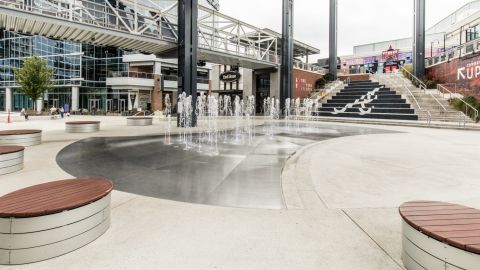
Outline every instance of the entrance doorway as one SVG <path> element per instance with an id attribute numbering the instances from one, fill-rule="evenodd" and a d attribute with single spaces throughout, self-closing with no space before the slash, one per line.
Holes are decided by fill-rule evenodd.
<path id="1" fill-rule="evenodd" d="M 95 108 L 98 112 L 98 110 L 100 106 L 100 99 L 89 99 L 89 111 L 92 111 L 92 108 Z"/>
<path id="2" fill-rule="evenodd" d="M 256 82 L 256 87 L 257 87 L 255 96 L 256 102 L 256 113 L 263 113 L 263 107 L 264 99 L 270 96 L 270 73 L 265 73 L 267 74 L 263 74 L 257 75 Z"/>
<path id="3" fill-rule="evenodd" d="M 113 108 L 113 100 L 111 99 L 107 99 L 106 102 L 106 108 L 107 112 L 111 112 L 114 111 Z"/>
<path id="4" fill-rule="evenodd" d="M 119 108 L 120 112 L 125 112 L 126 110 L 126 99 L 120 99 L 119 102 Z"/>
<path id="5" fill-rule="evenodd" d="M 59 108 L 59 99 L 51 99 L 51 103 L 54 108 Z"/>

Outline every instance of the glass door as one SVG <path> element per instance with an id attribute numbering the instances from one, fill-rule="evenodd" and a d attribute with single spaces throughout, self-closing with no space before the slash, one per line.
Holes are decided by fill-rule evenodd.
<path id="1" fill-rule="evenodd" d="M 112 112 L 113 110 L 113 103 L 112 99 L 107 99 L 106 101 L 107 109 L 106 107 L 107 112 Z"/>
<path id="2" fill-rule="evenodd" d="M 98 111 L 100 104 L 100 100 L 98 99 L 90 99 L 89 102 L 89 111 L 93 111 L 91 110 L 94 109 Z"/>
<path id="3" fill-rule="evenodd" d="M 126 110 L 126 99 L 120 99 L 119 102 L 119 108 L 120 112 L 125 112 Z"/>

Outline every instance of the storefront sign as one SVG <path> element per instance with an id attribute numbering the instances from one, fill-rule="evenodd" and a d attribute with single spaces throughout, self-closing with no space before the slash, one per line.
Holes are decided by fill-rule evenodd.
<path id="1" fill-rule="evenodd" d="M 465 80 L 465 79 L 469 80 L 476 79 L 480 77 L 480 60 L 470 63 L 469 63 L 464 67 L 457 68 L 457 80 Z"/>
<path id="2" fill-rule="evenodd" d="M 225 72 L 220 74 L 220 80 L 224 82 L 234 82 L 238 81 L 241 77 L 241 75 L 239 72 L 235 71 L 227 71 Z"/>
<path id="3" fill-rule="evenodd" d="M 454 59 L 450 61 L 427 68 L 427 77 L 432 80 L 438 81 L 438 82 L 443 84 L 448 83 L 453 83 L 460 87 L 472 90 L 477 93 L 480 89 L 480 58 L 479 56 L 467 59 Z"/>

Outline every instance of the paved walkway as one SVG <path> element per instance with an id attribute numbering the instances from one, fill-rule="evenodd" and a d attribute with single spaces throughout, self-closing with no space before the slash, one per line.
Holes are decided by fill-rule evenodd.
<path id="1" fill-rule="evenodd" d="M 146 197 L 117 191 L 113 192 L 112 226 L 104 236 L 86 247 L 58 258 L 30 265 L 11 267 L 0 267 L 0 269 L 227 269 L 396 269 L 402 269 L 401 259 L 400 220 L 396 207 L 403 201 L 418 199 L 442 200 L 480 207 L 478 156 L 480 145 L 479 132 L 361 125 L 361 127 L 370 127 L 402 132 L 387 134 L 364 135 L 332 139 L 302 149 L 288 160 L 282 175 L 282 186 L 287 208 L 283 210 L 250 209 L 191 204 Z M 27 149 L 25 169 L 17 173 L 0 177 L 0 195 L 29 185 L 71 177 L 58 167 L 55 158 L 61 149 L 77 140 L 91 135 L 64 134 L 62 121 L 39 120 L 0 125 L 0 129 L 44 128 L 44 144 Z M 100 118 L 103 130 L 94 136 L 131 136 L 149 134 L 163 134 L 163 124 L 157 123 L 152 127 L 126 128 L 124 118 Z M 343 126 L 356 126 L 349 124 L 327 124 Z"/>

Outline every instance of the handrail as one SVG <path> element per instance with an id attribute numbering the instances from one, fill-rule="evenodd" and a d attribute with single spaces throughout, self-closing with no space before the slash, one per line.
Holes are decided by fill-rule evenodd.
<path id="1" fill-rule="evenodd" d="M 427 125 L 430 126 L 432 119 L 432 115 L 430 111 L 422 108 L 419 103 L 418 101 L 405 82 L 407 80 L 404 78 L 400 78 L 403 79 L 403 86 L 407 91 L 409 95 L 413 98 L 413 100 L 417 106 L 419 111 L 427 113 L 428 116 L 427 121 Z M 392 86 L 395 87 L 399 86 L 398 85 L 398 84 L 391 82 L 390 78 L 387 78 L 387 76 L 385 76 L 386 80 L 390 81 Z M 396 76 L 395 74 L 394 76 Z M 400 87 L 402 87 L 401 85 Z"/>
<path id="2" fill-rule="evenodd" d="M 419 88 L 425 92 L 426 92 L 427 87 L 426 84 L 417 77 L 410 72 L 403 66 L 401 66 L 400 69 L 400 71 L 402 71 L 406 72 L 409 77 L 409 79 L 413 78 L 419 85 Z"/>
<path id="3" fill-rule="evenodd" d="M 479 116 L 479 110 L 478 110 L 470 104 L 463 100 L 464 99 L 459 98 L 460 101 L 466 105 L 465 108 L 465 115 L 468 115 L 468 112 L 469 108 L 474 111 L 474 121 L 478 121 L 477 120 Z M 452 99 L 452 97 L 453 93 L 446 87 L 444 85 L 438 84 L 437 84 L 437 89 L 441 92 L 443 93 L 442 90 L 448 92 L 450 95 L 450 99 Z"/>

